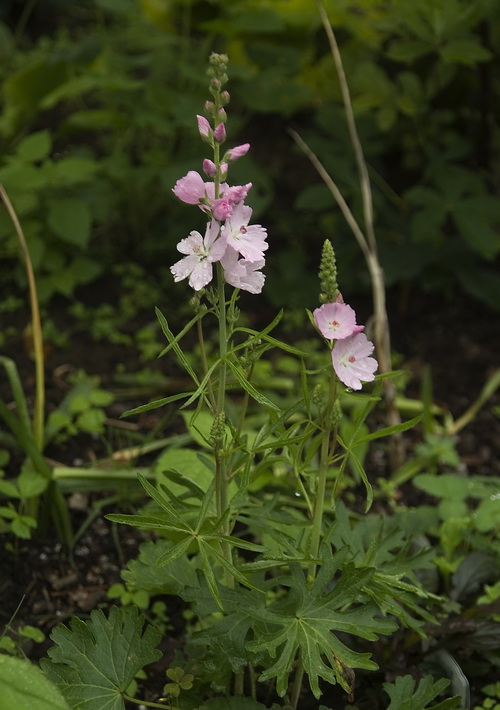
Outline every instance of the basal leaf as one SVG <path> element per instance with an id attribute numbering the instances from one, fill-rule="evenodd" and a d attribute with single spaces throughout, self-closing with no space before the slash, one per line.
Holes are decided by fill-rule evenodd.
<path id="1" fill-rule="evenodd" d="M 48 651 L 49 659 L 42 659 L 42 667 L 49 679 L 57 685 L 71 708 L 75 710 L 126 710 L 122 694 L 128 687 L 139 670 L 160 658 L 161 654 L 156 648 L 161 636 L 158 630 L 148 624 L 144 629 L 144 618 L 135 607 L 120 608 L 112 607 L 108 619 L 101 610 L 92 611 L 89 621 L 83 622 L 75 616 L 70 623 L 70 628 L 63 625 L 56 628 L 50 636 L 56 645 Z"/>
<path id="2" fill-rule="evenodd" d="M 348 692 L 352 691 L 349 678 L 349 668 L 377 669 L 369 654 L 354 651 L 345 645 L 333 632 L 342 631 L 375 641 L 379 635 L 392 632 L 395 627 L 393 623 L 379 618 L 377 606 L 370 603 L 359 606 L 353 606 L 361 589 L 373 575 L 374 569 L 362 568 L 356 569 L 353 564 L 343 565 L 340 579 L 336 581 L 331 592 L 323 594 L 325 578 L 338 572 L 344 555 L 336 555 L 323 565 L 321 572 L 312 588 L 308 587 L 306 577 L 299 565 L 291 565 L 292 577 L 279 579 L 281 583 L 291 587 L 288 599 L 279 603 L 275 610 L 252 611 L 263 622 L 277 626 L 277 631 L 261 634 L 260 639 L 249 643 L 248 647 L 252 652 L 267 651 L 272 658 L 277 657 L 276 662 L 262 673 L 260 680 L 276 679 L 278 694 L 283 696 L 287 689 L 288 679 L 296 659 L 300 656 L 310 683 L 311 689 L 316 698 L 320 698 L 319 677 L 332 684 L 338 683 Z"/>
<path id="3" fill-rule="evenodd" d="M 48 679 L 38 667 L 26 660 L 0 654 L 0 701 L 1 707 L 16 710 L 69 710 L 69 707 L 58 688 Z"/>

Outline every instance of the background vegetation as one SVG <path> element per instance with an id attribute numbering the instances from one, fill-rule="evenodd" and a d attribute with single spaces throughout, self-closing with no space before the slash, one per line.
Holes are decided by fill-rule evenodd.
<path id="1" fill-rule="evenodd" d="M 169 192 L 177 177 L 197 165 L 202 152 L 193 118 L 204 98 L 204 69 L 209 51 L 225 51 L 230 56 L 231 118 L 228 132 L 236 144 L 240 135 L 253 144 L 244 166 L 245 178 L 255 182 L 250 201 L 260 222 L 268 227 L 271 245 L 266 296 L 273 307 L 315 304 L 317 259 L 323 238 L 332 237 L 342 269 L 342 286 L 350 292 L 366 289 L 369 280 L 359 251 L 327 189 L 286 131 L 290 126 L 300 132 L 336 180 L 354 210 L 359 212 L 359 191 L 351 148 L 347 136 L 336 72 L 314 2 L 310 0 L 72 0 L 6 0 L 0 9 L 1 105 L 0 130 L 0 179 L 9 193 L 25 229 L 44 304 L 61 295 L 77 320 L 90 319 L 84 305 L 73 301 L 80 285 L 115 282 L 124 293 L 148 271 L 149 294 L 138 294 L 133 302 L 152 302 L 173 287 L 167 268 L 176 259 L 175 243 L 194 227 L 192 215 Z M 500 247 L 499 133 L 495 118 L 499 111 L 500 6 L 496 0 L 328 0 L 324 3 L 338 36 L 361 137 L 373 179 L 377 237 L 387 282 L 415 298 L 422 289 L 450 298 L 459 289 L 497 308 L 500 279 L 496 269 Z M 5 210 L 0 213 L 0 287 L 3 311 L 19 308 L 18 289 L 24 278 L 15 236 Z M 122 320 L 134 315 L 125 304 Z M 234 166 L 231 179 L 238 180 L 238 164 Z"/>

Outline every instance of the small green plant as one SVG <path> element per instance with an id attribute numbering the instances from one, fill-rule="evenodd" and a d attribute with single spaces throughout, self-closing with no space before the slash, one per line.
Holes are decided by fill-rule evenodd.
<path id="1" fill-rule="evenodd" d="M 369 442 L 412 428 L 419 418 L 371 431 L 367 421 L 391 372 L 376 376 L 377 362 L 372 356 L 374 347 L 339 293 L 334 249 L 328 240 L 324 243 L 320 266 L 321 304 L 308 318 L 325 346 L 322 354 L 304 352 L 273 336 L 281 315 L 260 331 L 241 324 L 238 300 L 241 289 L 255 295 L 263 289 L 267 231 L 251 222 L 252 210 L 244 203 L 251 185 L 229 186 L 226 180 L 233 162 L 247 154 L 248 143 L 222 152 L 226 136 L 226 56 L 212 54 L 209 71 L 211 99 L 205 104 L 208 118 L 197 116 L 199 133 L 213 152 L 202 164 L 208 182 L 193 170 L 177 182 L 173 192 L 184 202 L 197 206 L 209 217 L 205 237 L 195 230 L 177 245 L 183 257 L 170 268 L 176 282 L 187 278 L 195 293 L 191 301 L 194 315 L 176 336 L 163 313 L 157 308 L 158 320 L 167 342 L 161 354 L 174 352 L 192 384 L 183 392 L 169 395 L 128 412 L 130 416 L 182 400 L 182 415 L 194 446 L 163 451 L 154 468 L 155 484 L 140 474 L 139 479 L 150 500 L 135 514 L 111 514 L 108 519 L 156 533 L 122 575 L 125 584 L 111 589 L 134 613 L 134 595 L 176 594 L 191 606 L 192 628 L 185 650 L 186 663 L 172 668 L 165 691 L 181 707 L 185 696 L 211 704 L 226 702 L 232 707 L 248 686 L 250 696 L 237 701 L 258 708 L 257 696 L 262 683 L 294 710 L 299 707 L 305 684 L 317 699 L 323 694 L 320 683 L 340 686 L 349 696 L 354 692 L 355 669 L 376 670 L 369 644 L 406 626 L 423 639 L 426 624 L 435 620 L 429 608 L 441 601 L 421 586 L 415 571 L 428 564 L 429 552 L 411 554 L 404 536 L 380 516 L 366 518 L 347 509 L 344 493 L 347 470 L 365 495 L 364 509 L 367 513 L 373 503 L 373 490 L 363 464 Z M 107 637 L 116 637 L 117 612 L 113 610 L 108 620 L 95 615 L 86 629 L 75 619 L 71 631 L 63 626 L 52 636 L 57 645 L 43 665 L 50 678 L 64 678 L 64 695 L 83 697 L 91 680 L 82 663 L 69 667 L 67 655 L 70 647 L 81 646 L 91 631 L 97 645 L 85 655 L 102 653 L 101 628 Z M 266 355 L 275 348 L 294 360 L 300 380 L 299 398 L 281 395 L 264 376 Z M 445 685 L 424 681 L 411 708 L 423 708 Z M 193 359 L 183 348 L 183 339 L 192 328 L 197 332 L 199 358 Z M 211 319 L 218 326 L 216 347 L 207 347 L 204 331 Z M 125 679 L 115 680 L 108 692 L 123 694 Z M 366 382 L 374 384 L 369 394 L 360 392 Z M 108 644 L 108 656 L 122 652 Z"/>

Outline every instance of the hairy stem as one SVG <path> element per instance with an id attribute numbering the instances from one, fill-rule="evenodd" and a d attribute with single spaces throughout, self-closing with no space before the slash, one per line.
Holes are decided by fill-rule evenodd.
<path id="1" fill-rule="evenodd" d="M 336 394 L 337 382 L 337 378 L 332 369 L 330 376 L 330 381 L 327 404 L 325 408 L 318 474 L 315 496 L 313 523 L 310 544 L 310 556 L 313 560 L 318 557 L 320 544 L 323 519 L 327 476 L 330 459 L 333 454 L 336 441 L 336 425 L 332 427 L 332 417 Z M 316 563 L 311 560 L 308 570 L 309 579 L 313 579 L 316 573 Z"/>

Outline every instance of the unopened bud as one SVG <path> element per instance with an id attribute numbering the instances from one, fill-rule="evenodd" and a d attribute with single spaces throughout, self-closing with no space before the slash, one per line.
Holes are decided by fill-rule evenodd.
<path id="1" fill-rule="evenodd" d="M 220 165 L 220 177 L 221 181 L 225 181 L 227 177 L 228 170 L 228 166 L 229 167 L 227 162 L 222 162 Z"/>
<path id="2" fill-rule="evenodd" d="M 196 116 L 197 120 L 198 128 L 201 138 L 206 138 L 211 137 L 212 130 L 210 124 L 207 119 L 202 116 L 198 115 Z"/>
<path id="3" fill-rule="evenodd" d="M 215 116 L 215 106 L 213 101 L 207 100 L 204 105 L 205 112 L 209 115 L 213 117 Z"/>
<path id="4" fill-rule="evenodd" d="M 224 123 L 219 123 L 215 128 L 213 134 L 214 138 L 217 143 L 222 143 L 226 138 L 226 131 Z"/>
<path id="5" fill-rule="evenodd" d="M 225 436 L 225 416 L 224 412 L 221 412 L 214 417 L 214 419 L 209 437 L 209 441 L 212 447 L 220 447 L 223 445 Z"/>
<path id="6" fill-rule="evenodd" d="M 216 173 L 216 166 L 214 162 L 208 159 L 204 159 L 203 162 L 203 170 L 208 177 L 214 177 Z"/>
<path id="7" fill-rule="evenodd" d="M 238 159 L 244 156 L 248 151 L 250 147 L 250 143 L 246 143 L 235 147 L 227 151 L 224 156 L 224 160 L 231 162 L 233 162 Z"/>
<path id="8" fill-rule="evenodd" d="M 225 90 L 220 93 L 220 101 L 223 106 L 227 105 L 230 100 L 230 96 L 229 91 Z"/>

